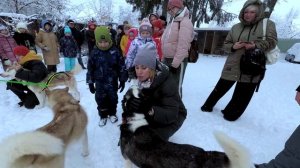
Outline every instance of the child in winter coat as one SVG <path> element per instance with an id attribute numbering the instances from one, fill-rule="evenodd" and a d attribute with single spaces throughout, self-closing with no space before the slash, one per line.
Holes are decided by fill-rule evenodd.
<path id="1" fill-rule="evenodd" d="M 127 54 L 131 43 L 138 35 L 138 30 L 135 28 L 131 28 L 130 30 L 129 28 L 128 34 L 129 38 L 128 36 L 128 41 L 125 51 L 125 57 L 126 55 Z"/>
<path id="2" fill-rule="evenodd" d="M 121 39 L 120 43 L 120 47 L 122 51 L 122 56 L 125 57 L 125 51 L 128 41 L 128 36 L 129 38 L 128 33 L 128 32 L 131 27 L 131 25 L 127 24 L 125 24 L 124 27 L 124 34 Z"/>
<path id="3" fill-rule="evenodd" d="M 125 63 L 126 65 L 126 69 L 128 70 L 129 74 L 129 78 L 134 78 L 132 71 L 134 68 L 133 63 L 136 56 L 137 52 L 139 48 L 147 43 L 153 43 L 155 46 L 155 43 L 152 38 L 152 26 L 149 21 L 148 19 L 144 19 L 142 23 L 139 28 L 139 36 L 132 41 L 127 54 L 126 57 Z"/>
<path id="4" fill-rule="evenodd" d="M 159 59 L 161 62 L 162 58 L 162 54 L 161 41 L 161 37 L 163 33 L 163 24 L 162 20 L 158 19 L 153 21 L 152 22 L 153 30 L 153 34 L 152 36 L 154 41 L 155 41 L 157 49 L 157 52 L 159 56 Z"/>
<path id="5" fill-rule="evenodd" d="M 12 65 L 12 63 L 17 62 L 17 58 L 14 54 L 13 52 L 13 48 L 17 46 L 16 42 L 15 41 L 11 35 L 8 29 L 5 25 L 1 24 L 0 25 L 0 57 L 3 67 L 4 71 L 6 70 L 8 66 Z"/>
<path id="6" fill-rule="evenodd" d="M 13 37 L 18 45 L 22 45 L 35 52 L 36 52 L 35 40 L 34 36 L 29 33 L 27 27 L 27 23 L 23 22 L 19 22 L 16 26 L 16 30 L 18 30 L 14 33 Z"/>
<path id="7" fill-rule="evenodd" d="M 88 64 L 87 81 L 91 93 L 95 93 L 95 99 L 98 106 L 97 108 L 100 118 L 99 127 L 105 126 L 107 121 L 108 117 L 113 124 L 119 120 L 116 115 L 117 109 L 118 97 L 117 92 L 119 88 L 121 93 L 125 87 L 125 83 L 127 80 L 127 73 L 125 69 L 124 62 L 120 54 L 118 49 L 113 45 L 110 34 L 109 29 L 106 27 L 102 26 L 95 29 L 95 34 L 96 46 L 93 50 L 89 59 Z M 118 79 L 120 83 L 118 87 Z"/>
<path id="8" fill-rule="evenodd" d="M 88 30 L 86 30 L 85 35 L 87 41 L 88 47 L 88 53 L 90 57 L 91 52 L 93 49 L 95 45 L 95 38 L 94 31 L 96 27 L 96 23 L 93 21 L 89 21 L 88 24 Z"/>
<path id="9" fill-rule="evenodd" d="M 76 60 L 77 53 L 79 53 L 79 49 L 75 40 L 72 35 L 71 29 L 67 26 L 64 29 L 64 35 L 60 40 L 60 49 L 63 54 L 64 58 L 65 66 L 65 71 L 70 71 L 74 68 Z"/>

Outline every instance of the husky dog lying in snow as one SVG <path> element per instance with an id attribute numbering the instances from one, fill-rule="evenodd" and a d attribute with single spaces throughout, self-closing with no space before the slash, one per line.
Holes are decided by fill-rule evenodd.
<path id="1" fill-rule="evenodd" d="M 121 132 L 120 139 L 120 145 L 122 154 L 125 160 L 125 168 L 130 168 L 133 164 L 142 168 L 248 168 L 253 167 L 247 150 L 238 143 L 226 135 L 220 132 L 216 132 L 215 135 L 216 139 L 223 148 L 226 153 L 215 151 L 205 151 L 204 149 L 194 146 L 186 144 L 178 144 L 162 140 L 159 136 L 154 133 L 149 126 L 144 114 L 138 114 L 133 111 L 126 111 L 126 105 L 132 96 L 139 97 L 139 90 L 135 88 L 131 88 L 124 96 L 124 100 L 122 101 L 123 113 L 122 115 L 123 121 L 120 128 Z"/>

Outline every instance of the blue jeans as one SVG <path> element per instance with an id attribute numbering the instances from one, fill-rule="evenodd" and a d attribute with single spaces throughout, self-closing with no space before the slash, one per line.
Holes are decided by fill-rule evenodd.
<path id="1" fill-rule="evenodd" d="M 71 58 L 65 57 L 64 59 L 65 67 L 65 71 L 70 71 L 74 68 L 76 60 L 76 58 Z"/>

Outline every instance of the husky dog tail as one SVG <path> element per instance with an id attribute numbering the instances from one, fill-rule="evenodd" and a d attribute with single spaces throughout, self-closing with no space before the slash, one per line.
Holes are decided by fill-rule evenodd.
<path id="1" fill-rule="evenodd" d="M 0 144 L 0 167 L 3 168 L 9 168 L 15 161 L 24 156 L 34 155 L 51 156 L 63 154 L 64 150 L 64 146 L 63 142 L 59 139 L 49 134 L 42 132 L 38 131 L 34 131 L 32 132 L 27 132 L 14 135 L 7 138 L 3 140 Z"/>
<path id="2" fill-rule="evenodd" d="M 228 157 L 230 161 L 230 168 L 251 168 L 255 165 L 253 164 L 252 164 L 249 152 L 246 149 L 246 148 L 241 145 L 236 141 L 231 138 L 222 132 L 216 131 L 214 133 L 216 139 L 221 146 Z"/>

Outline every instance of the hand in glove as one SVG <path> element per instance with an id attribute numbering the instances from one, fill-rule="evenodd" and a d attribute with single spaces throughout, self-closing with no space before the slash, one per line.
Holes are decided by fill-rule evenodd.
<path id="1" fill-rule="evenodd" d="M 131 67 L 133 68 L 129 68 L 128 71 L 128 76 L 129 82 L 131 79 L 135 79 L 136 77 L 135 67 Z"/>
<path id="2" fill-rule="evenodd" d="M 124 90 L 125 86 L 125 82 L 120 82 L 119 85 L 118 89 L 120 89 L 120 93 Z"/>
<path id="3" fill-rule="evenodd" d="M 134 98 L 129 99 L 126 105 L 127 110 L 138 113 L 142 113 L 146 114 L 150 111 L 151 107 L 150 103 L 145 99 L 143 98 L 138 98 L 132 97 Z"/>
<path id="4" fill-rule="evenodd" d="M 95 87 L 93 83 L 90 83 L 89 85 L 89 89 L 92 94 L 94 94 L 96 92 Z"/>
<path id="5" fill-rule="evenodd" d="M 172 73 L 176 73 L 178 69 L 172 66 L 169 66 L 169 71 Z"/>

